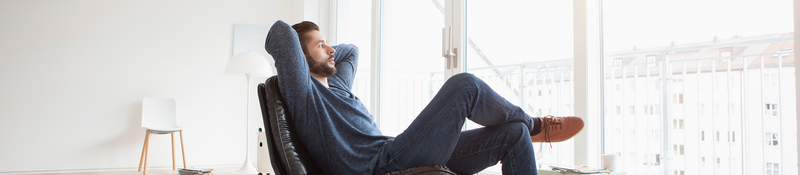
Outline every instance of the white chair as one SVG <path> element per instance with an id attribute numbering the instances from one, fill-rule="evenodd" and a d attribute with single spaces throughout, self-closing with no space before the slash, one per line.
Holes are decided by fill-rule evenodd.
<path id="1" fill-rule="evenodd" d="M 171 134 L 172 140 L 173 171 L 175 168 L 175 155 L 174 136 L 174 132 L 179 132 L 181 140 L 181 152 L 182 150 L 184 168 L 186 168 L 183 144 L 182 131 L 184 128 L 177 126 L 176 119 L 176 109 L 175 100 L 171 98 L 144 98 L 142 105 L 142 127 L 146 129 L 146 134 L 138 171 L 142 171 L 142 165 L 144 162 L 144 170 L 143 174 L 146 174 L 147 157 L 149 138 L 151 134 Z"/>

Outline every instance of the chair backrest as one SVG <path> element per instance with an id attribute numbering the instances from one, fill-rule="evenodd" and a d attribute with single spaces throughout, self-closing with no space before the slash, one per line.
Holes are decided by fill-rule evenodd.
<path id="1" fill-rule="evenodd" d="M 142 127 L 149 128 L 178 128 L 176 121 L 176 109 L 175 100 L 171 98 L 153 98 L 149 97 L 143 99 L 142 106 Z"/>
<path id="2" fill-rule="evenodd" d="M 317 174 L 323 174 L 306 149 L 297 138 L 294 125 L 292 123 L 291 115 L 286 107 L 278 85 L 278 80 L 277 76 L 273 76 L 264 83 L 260 83 L 258 87 L 258 94 L 261 106 L 263 119 L 266 130 L 267 142 L 269 154 L 273 169 L 277 175 L 294 175 Z"/>

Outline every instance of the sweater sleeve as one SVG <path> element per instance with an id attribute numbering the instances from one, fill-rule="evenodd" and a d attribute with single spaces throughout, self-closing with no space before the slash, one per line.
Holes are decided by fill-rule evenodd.
<path id="1" fill-rule="evenodd" d="M 334 53 L 335 61 L 335 65 L 337 72 L 333 77 L 341 81 L 343 87 L 347 88 L 347 90 L 351 90 L 354 82 L 354 80 L 358 65 L 358 49 L 355 45 L 351 44 L 340 44 L 332 47 L 337 51 Z"/>
<path id="2" fill-rule="evenodd" d="M 310 73 L 296 31 L 291 28 L 287 23 L 279 20 L 274 23 L 266 37 L 265 46 L 266 51 L 273 57 L 277 69 L 280 89 L 283 96 L 292 98 L 285 98 L 287 104 L 295 104 L 290 106 L 295 106 L 305 104 L 301 101 L 296 100 L 306 100 L 311 90 L 312 83 Z"/>

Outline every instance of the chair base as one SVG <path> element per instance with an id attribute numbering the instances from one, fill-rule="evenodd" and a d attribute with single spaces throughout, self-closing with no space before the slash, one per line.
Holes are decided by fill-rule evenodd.
<path id="1" fill-rule="evenodd" d="M 149 142 L 149 138 L 151 134 L 167 134 L 162 131 L 163 132 L 156 132 L 149 130 L 147 130 L 145 139 L 142 151 L 142 155 L 141 155 L 139 167 L 137 171 L 143 172 L 143 174 L 147 174 L 147 161 Z M 176 170 L 175 157 L 174 132 L 168 132 L 171 136 L 172 150 L 173 166 L 173 170 Z M 184 168 L 186 168 L 185 157 L 184 144 L 182 135 L 182 131 L 176 131 L 180 133 L 181 147 Z"/>

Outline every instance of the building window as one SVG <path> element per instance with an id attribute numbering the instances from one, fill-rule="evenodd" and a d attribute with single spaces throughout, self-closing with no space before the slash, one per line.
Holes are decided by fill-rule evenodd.
<path id="1" fill-rule="evenodd" d="M 772 103 L 768 103 L 766 104 L 765 105 L 765 115 L 768 116 L 778 116 L 778 104 Z"/>
<path id="2" fill-rule="evenodd" d="M 779 142 L 778 141 L 778 134 L 776 133 L 766 133 L 766 138 L 765 136 L 767 146 L 778 146 Z"/>
<path id="3" fill-rule="evenodd" d="M 653 80 L 654 88 L 655 90 L 659 90 L 660 89 L 659 85 L 660 87 L 660 81 L 658 80 Z"/>
<path id="4" fill-rule="evenodd" d="M 706 165 L 706 161 L 705 157 L 701 157 L 701 167 L 705 167 Z"/>
<path id="5" fill-rule="evenodd" d="M 765 87 L 777 87 L 777 74 L 772 73 L 770 74 L 764 74 L 763 80 L 762 80 L 764 84 L 762 85 Z"/>
<path id="6" fill-rule="evenodd" d="M 735 137 L 736 139 L 735 135 L 735 131 L 732 131 L 731 134 L 731 138 L 732 142 L 736 142 Z"/>
<path id="7" fill-rule="evenodd" d="M 715 139 L 718 143 L 720 140 L 719 131 L 716 131 Z"/>
<path id="8" fill-rule="evenodd" d="M 766 173 L 764 174 L 769 175 L 780 175 L 780 168 L 779 163 L 777 163 L 767 162 L 765 167 Z"/>
<path id="9" fill-rule="evenodd" d="M 700 103 L 700 114 L 706 114 L 706 104 L 704 103 Z"/>
<path id="10" fill-rule="evenodd" d="M 647 58 L 647 63 L 655 63 L 656 61 L 656 56 L 654 55 L 648 55 Z"/>
<path id="11" fill-rule="evenodd" d="M 635 82 L 634 81 L 630 81 L 629 84 L 630 88 L 628 88 L 632 91 L 635 90 Z"/>
<path id="12" fill-rule="evenodd" d="M 685 120 L 682 119 L 673 119 L 673 129 L 684 129 L 683 125 L 683 121 Z"/>
<path id="13" fill-rule="evenodd" d="M 683 104 L 683 94 L 677 94 L 677 93 L 673 95 L 673 103 L 676 104 Z"/>
<path id="14" fill-rule="evenodd" d="M 632 104 L 629 108 L 630 113 L 631 115 L 635 115 L 635 106 L 633 105 Z"/>
<path id="15" fill-rule="evenodd" d="M 729 130 L 727 135 L 728 137 L 727 141 L 730 142 L 731 142 L 731 133 Z"/>
<path id="16" fill-rule="evenodd" d="M 702 130 L 700 134 L 701 138 L 700 136 L 701 140 L 701 141 L 705 141 L 705 132 L 703 131 Z"/>
<path id="17" fill-rule="evenodd" d="M 621 90 L 621 85 L 619 84 L 615 84 L 616 90 L 618 92 L 622 91 Z"/>
<path id="18" fill-rule="evenodd" d="M 616 106 L 616 113 L 617 115 L 621 115 L 621 107 L 620 106 Z"/>
<path id="19" fill-rule="evenodd" d="M 721 166 L 721 159 L 720 158 L 716 158 L 716 166 L 715 164 L 716 168 L 720 168 Z"/>
<path id="20" fill-rule="evenodd" d="M 673 145 L 673 154 L 676 155 L 684 155 L 684 145 Z"/>
<path id="21" fill-rule="evenodd" d="M 673 154 L 676 155 L 678 154 L 678 145 L 673 145 Z"/>

